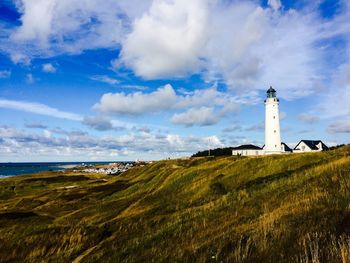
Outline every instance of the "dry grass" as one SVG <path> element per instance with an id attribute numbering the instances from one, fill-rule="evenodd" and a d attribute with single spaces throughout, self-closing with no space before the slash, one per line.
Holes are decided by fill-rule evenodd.
<path id="1" fill-rule="evenodd" d="M 76 260 L 76 262 L 170 262 L 350 262 L 350 146 L 332 151 L 319 153 L 273 156 L 250 158 L 228 157 L 162 161 L 133 169 L 116 177 L 66 174 L 52 172 L 26 176 L 20 176 L 0 181 L 0 262 L 34 262 L 47 261 L 64 262 Z M 79 186 L 74 188 L 66 187 L 72 185 Z"/>

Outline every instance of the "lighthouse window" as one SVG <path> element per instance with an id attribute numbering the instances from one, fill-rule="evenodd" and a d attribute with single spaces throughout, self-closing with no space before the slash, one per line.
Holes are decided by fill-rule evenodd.
<path id="1" fill-rule="evenodd" d="M 277 148 L 277 145 L 275 145 L 275 148 Z"/>
<path id="2" fill-rule="evenodd" d="M 276 130 L 274 130 L 274 133 L 276 133 Z"/>
<path id="3" fill-rule="evenodd" d="M 275 119 L 275 116 L 273 116 L 273 119 Z"/>

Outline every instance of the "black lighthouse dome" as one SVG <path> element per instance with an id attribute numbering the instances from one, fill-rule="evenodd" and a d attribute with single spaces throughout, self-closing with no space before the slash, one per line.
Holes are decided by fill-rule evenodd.
<path id="1" fill-rule="evenodd" d="M 270 86 L 270 87 L 267 91 L 266 94 L 267 92 L 267 98 L 276 98 L 276 90 L 272 88 L 272 86 Z"/>

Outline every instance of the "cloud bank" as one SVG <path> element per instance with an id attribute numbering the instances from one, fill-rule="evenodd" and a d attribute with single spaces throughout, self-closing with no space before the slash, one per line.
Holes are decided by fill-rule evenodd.
<path id="1" fill-rule="evenodd" d="M 141 132 L 118 136 L 113 136 L 97 137 L 81 131 L 68 131 L 60 129 L 52 130 L 44 130 L 40 133 L 33 133 L 6 126 L 0 126 L 0 137 L 3 141 L 0 145 L 0 157 L 4 156 L 12 161 L 19 156 L 31 156 L 32 159 L 39 158 L 43 160 L 49 159 L 52 155 L 59 155 L 61 158 L 69 160 L 73 157 L 77 160 L 83 161 L 88 160 L 112 160 L 116 158 L 123 160 L 130 160 L 141 156 L 145 153 L 149 153 L 148 158 L 153 159 L 164 158 L 164 156 L 177 156 L 188 155 L 194 151 L 204 149 L 207 147 L 220 147 L 224 144 L 215 136 L 205 137 L 182 136 L 175 134 L 156 134 Z M 41 150 L 33 152 L 33 148 Z"/>
<path id="2" fill-rule="evenodd" d="M 264 89 L 270 84 L 276 84 L 281 97 L 290 99 L 308 95 L 312 93 L 317 82 L 323 80 L 322 69 L 319 65 L 325 66 L 323 59 L 323 49 L 317 47 L 317 43 L 322 40 L 322 22 L 315 13 L 306 14 L 295 10 L 281 11 L 281 1 L 269 1 L 270 8 L 263 8 L 252 1 L 235 1 L 231 3 L 223 1 L 190 1 L 177 0 L 179 1 L 154 1 L 148 12 L 144 13 L 140 18 L 135 20 L 131 31 L 122 43 L 121 62 L 133 69 L 136 74 L 147 79 L 182 76 L 188 73 L 201 73 L 208 82 L 217 80 L 225 82 L 231 90 L 240 91 L 247 89 L 256 90 Z"/>
<path id="3" fill-rule="evenodd" d="M 223 117 L 228 113 L 238 112 L 239 108 L 239 104 L 236 98 L 231 95 L 219 91 L 215 88 L 201 89 L 196 89 L 183 95 L 177 93 L 169 83 L 150 93 L 137 92 L 126 94 L 122 92 L 118 93 L 108 93 L 103 95 L 98 103 L 94 105 L 93 109 L 106 114 L 127 115 L 145 115 L 164 111 L 171 112 L 188 110 L 180 113 L 175 113 L 171 119 L 172 123 L 186 126 L 188 127 L 196 125 L 201 126 L 214 125 Z"/>
<path id="4" fill-rule="evenodd" d="M 44 56 L 48 57 L 63 53 L 78 53 L 88 49 L 105 48 L 121 49 L 119 57 L 114 65 L 130 67 L 136 75 L 146 79 L 174 78 L 200 74 L 206 82 L 223 82 L 233 91 L 253 95 L 271 84 L 278 88 L 280 97 L 290 99 L 307 96 L 315 92 L 320 84 L 328 81 L 325 75 L 333 65 L 329 65 L 327 59 L 332 51 L 328 48 L 330 39 L 334 37 L 344 37 L 348 41 L 349 26 L 347 22 L 349 15 L 349 1 L 341 1 L 342 8 L 333 20 L 324 20 L 319 14 L 317 5 L 313 4 L 300 10 L 284 9 L 280 0 L 268 0 L 268 7 L 262 7 L 255 1 L 223 1 L 195 0 L 191 1 L 179 0 L 130 1 L 124 0 L 119 1 L 107 0 L 102 3 L 96 0 L 39 0 L 20 0 L 15 3 L 22 14 L 21 19 L 22 24 L 18 27 L 8 29 L 11 45 L 3 39 L 0 47 L 9 54 L 14 62 L 28 63 L 29 58 Z M 105 78 L 105 82 L 115 82 Z"/>

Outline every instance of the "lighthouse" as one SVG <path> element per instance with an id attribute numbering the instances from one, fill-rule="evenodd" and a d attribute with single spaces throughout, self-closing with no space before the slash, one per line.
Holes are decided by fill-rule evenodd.
<path id="1" fill-rule="evenodd" d="M 281 143 L 280 127 L 279 120 L 279 101 L 276 95 L 276 91 L 271 86 L 267 91 L 267 97 L 265 101 L 265 145 L 264 150 L 265 154 L 279 154 L 282 152 Z"/>

